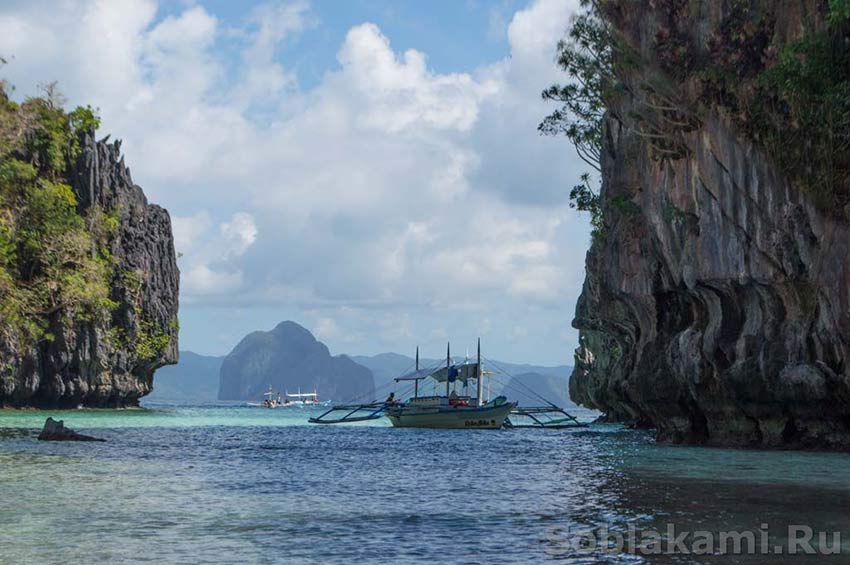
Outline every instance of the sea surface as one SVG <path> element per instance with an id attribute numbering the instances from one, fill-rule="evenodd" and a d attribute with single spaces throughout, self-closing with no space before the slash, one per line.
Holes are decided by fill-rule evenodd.
<path id="1" fill-rule="evenodd" d="M 314 410 L 293 408 L 271 410 L 238 406 L 152 405 L 140 411 L 0 411 L 0 563 L 234 563 L 495 563 L 700 562 L 745 563 L 850 562 L 850 456 L 844 454 L 734 450 L 658 445 L 648 433 L 605 424 L 577 430 L 436 430 L 394 429 L 382 421 L 340 426 L 316 426 L 305 423 Z M 783 547 L 784 555 L 722 555 L 714 545 L 708 555 L 683 554 L 680 548 L 652 544 L 651 529 L 668 541 L 668 524 L 680 532 L 751 531 L 765 548 Z M 841 555 L 788 555 L 788 525 L 812 527 L 817 551 L 817 532 L 841 532 Z M 36 436 L 48 414 L 70 427 L 106 439 L 106 443 L 38 442 Z M 605 535 L 610 546 L 617 545 L 617 532 L 627 539 L 632 530 L 636 543 L 617 554 L 592 541 Z M 659 549 L 673 554 L 646 554 Z"/>

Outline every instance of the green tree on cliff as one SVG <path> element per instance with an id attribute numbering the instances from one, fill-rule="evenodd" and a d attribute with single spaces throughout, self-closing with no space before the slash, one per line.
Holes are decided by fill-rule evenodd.
<path id="1" fill-rule="evenodd" d="M 566 38 L 562 39 L 557 46 L 557 64 L 569 77 L 568 82 L 551 86 L 541 93 L 544 100 L 560 103 L 561 107 L 554 111 L 542 121 L 538 128 L 541 134 L 567 137 L 573 145 L 578 155 L 592 170 L 581 175 L 579 184 L 574 186 L 570 194 L 571 206 L 590 213 L 594 234 L 602 230 L 602 211 L 598 189 L 593 186 L 598 186 L 601 167 L 602 140 L 607 103 L 617 87 L 614 71 L 614 37 L 610 25 L 600 16 L 597 0 L 581 0 L 581 12 L 575 16 Z"/>
<path id="2" fill-rule="evenodd" d="M 27 343 L 50 337 L 47 333 L 49 320 L 58 314 L 71 320 L 106 317 L 114 306 L 109 297 L 109 283 L 113 270 L 108 245 L 108 230 L 87 230 L 89 222 L 78 213 L 76 198 L 68 182 L 68 173 L 80 152 L 79 140 L 82 133 L 93 131 L 100 123 L 91 107 L 80 107 L 69 113 L 62 108 L 62 98 L 54 83 L 44 87 L 44 96 L 29 98 L 19 104 L 8 96 L 8 83 L 0 83 L 0 332 L 11 333 Z"/>

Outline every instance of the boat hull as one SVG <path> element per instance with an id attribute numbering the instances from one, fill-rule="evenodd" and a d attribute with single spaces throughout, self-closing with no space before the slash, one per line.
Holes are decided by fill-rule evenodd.
<path id="1" fill-rule="evenodd" d="M 515 406 L 515 403 L 507 403 L 497 406 L 486 406 L 479 408 L 461 406 L 415 407 L 403 406 L 388 410 L 386 414 L 391 423 L 395 427 L 431 428 L 446 429 L 500 429 L 504 424 L 505 420 Z"/>

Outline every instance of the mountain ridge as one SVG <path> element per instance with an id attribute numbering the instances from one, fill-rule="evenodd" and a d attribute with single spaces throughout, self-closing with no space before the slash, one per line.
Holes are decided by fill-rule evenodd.
<path id="1" fill-rule="evenodd" d="M 269 386 L 279 392 L 296 390 L 320 392 L 320 398 L 338 401 L 348 401 L 360 398 L 372 399 L 374 395 L 374 379 L 371 371 L 344 355 L 333 356 L 327 346 L 315 338 L 309 330 L 292 321 L 283 321 L 269 331 L 254 331 L 244 337 L 221 362 L 218 400 L 246 400 L 260 398 Z"/>
<path id="2" fill-rule="evenodd" d="M 202 355 L 186 350 L 180 352 L 181 360 L 179 364 L 161 369 L 157 374 L 154 392 L 145 399 L 152 402 L 176 401 L 213 402 L 218 400 L 221 367 L 226 355 L 218 356 Z M 534 396 L 513 380 L 518 378 L 526 386 L 530 386 L 537 394 L 560 405 L 572 405 L 566 393 L 572 366 L 544 366 L 528 364 L 515 364 L 493 360 L 495 366 L 505 370 L 509 376 L 501 375 L 499 385 L 491 387 L 491 395 L 506 394 L 524 404 L 530 403 Z M 348 354 L 338 354 L 372 371 L 376 393 L 390 390 L 387 386 L 393 379 L 415 365 L 415 359 L 392 351 L 369 356 Z M 437 365 L 443 361 L 435 359 L 421 359 L 422 366 Z M 250 332 L 245 338 L 267 332 Z M 323 390 L 318 390 L 320 397 L 324 398 Z"/>

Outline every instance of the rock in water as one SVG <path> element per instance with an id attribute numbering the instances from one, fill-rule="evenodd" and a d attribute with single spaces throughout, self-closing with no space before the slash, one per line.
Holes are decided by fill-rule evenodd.
<path id="1" fill-rule="evenodd" d="M 309 331 L 294 322 L 283 322 L 269 332 L 255 332 L 245 337 L 224 360 L 221 366 L 219 400 L 259 400 L 270 385 L 278 392 L 296 393 L 300 387 L 303 393 L 317 391 L 321 400 L 349 401 L 359 397 L 369 401 L 374 395 L 374 379 L 371 370 L 356 363 L 347 356 L 331 356 L 327 347 L 315 339 Z"/>
<path id="2" fill-rule="evenodd" d="M 118 304 L 109 321 L 95 322 L 80 318 L 70 321 L 60 310 L 49 315 L 46 332 L 52 337 L 29 345 L 23 342 L 21 336 L 0 334 L 0 406 L 56 408 L 60 407 L 116 407 L 137 405 L 140 398 L 151 391 L 154 371 L 163 365 L 176 363 L 178 357 L 177 324 L 179 272 L 177 267 L 169 213 L 161 207 L 149 204 L 141 188 L 134 184 L 120 152 L 120 142 L 95 141 L 93 134 L 82 134 L 80 140 L 81 152 L 67 177 L 77 201 L 78 212 L 84 217 L 94 209 L 115 219 L 115 230 L 109 242 L 114 268 L 111 279 L 110 299 Z"/>
<path id="3" fill-rule="evenodd" d="M 637 53 L 621 78 L 634 86 L 612 103 L 607 114 L 602 154 L 604 230 L 587 253 L 585 281 L 573 325 L 582 331 L 569 391 L 573 400 L 617 419 L 656 428 L 661 440 L 719 445 L 850 449 L 850 229 L 845 214 L 819 206 L 778 168 L 778 156 L 770 155 L 716 103 L 694 98 L 699 77 L 676 77 L 689 69 L 682 64 L 660 79 L 662 39 L 672 38 L 693 61 L 713 61 L 711 37 L 722 37 L 721 25 L 734 15 L 732 5 L 692 1 L 675 3 L 604 3 L 616 10 L 607 16 Z M 777 53 L 807 30 L 823 28 L 821 2 L 747 2 L 765 27 L 753 26 L 768 37 L 764 44 Z M 656 107 L 675 105 L 686 108 L 680 115 L 658 116 Z M 646 129 L 663 122 L 668 129 L 662 143 Z M 746 42 L 725 47 L 747 57 L 752 46 Z M 847 69 L 832 68 L 827 72 L 846 73 Z M 680 10 L 673 18 L 663 10 Z"/>
<path id="4" fill-rule="evenodd" d="M 64 426 L 64 420 L 57 421 L 48 416 L 43 429 L 39 435 L 37 440 L 44 441 L 90 441 L 103 442 L 107 440 L 78 433 Z"/>

